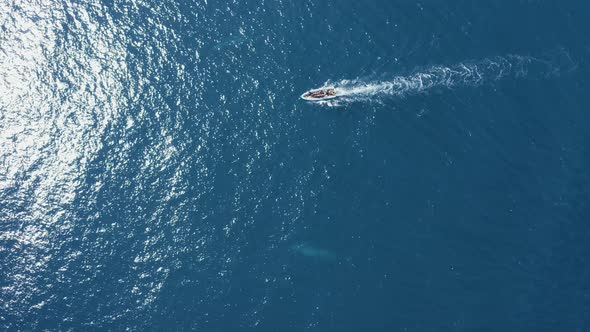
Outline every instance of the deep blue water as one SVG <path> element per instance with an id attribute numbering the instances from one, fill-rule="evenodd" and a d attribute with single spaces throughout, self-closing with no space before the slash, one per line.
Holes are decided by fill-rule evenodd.
<path id="1" fill-rule="evenodd" d="M 0 330 L 371 331 L 588 331 L 590 324 L 590 3 L 583 1 L 232 1 L 0 1 Z M 307 103 L 299 99 L 301 92 L 324 85 L 336 85 L 344 95 L 330 104 Z"/>

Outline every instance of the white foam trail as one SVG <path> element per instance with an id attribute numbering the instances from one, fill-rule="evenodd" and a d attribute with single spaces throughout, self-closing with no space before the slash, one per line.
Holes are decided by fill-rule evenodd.
<path id="1" fill-rule="evenodd" d="M 497 57 L 476 61 L 471 61 L 451 66 L 435 66 L 421 70 L 407 76 L 398 76 L 388 81 L 374 81 L 363 79 L 332 81 L 326 81 L 322 87 L 335 86 L 340 97 L 334 100 L 323 101 L 319 103 L 331 106 L 338 106 L 352 102 L 372 101 L 381 102 L 386 96 L 404 96 L 426 92 L 435 88 L 445 88 L 449 89 L 464 86 L 476 86 L 506 78 L 520 78 L 525 77 L 532 73 L 536 76 L 544 77 L 558 74 L 562 69 L 555 59 L 555 55 L 548 59 L 539 59 L 528 56 L 509 55 L 504 57 Z M 564 56 L 571 61 L 567 52 L 563 51 L 557 55 Z"/>

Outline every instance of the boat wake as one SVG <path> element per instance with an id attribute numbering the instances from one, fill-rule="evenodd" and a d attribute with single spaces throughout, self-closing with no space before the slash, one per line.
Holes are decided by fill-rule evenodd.
<path id="1" fill-rule="evenodd" d="M 385 98 L 393 96 L 402 97 L 415 94 L 423 93 L 439 88 L 473 87 L 508 78 L 523 78 L 527 77 L 542 78 L 554 77 L 564 72 L 573 70 L 576 66 L 567 52 L 561 50 L 544 58 L 536 58 L 528 56 L 510 55 L 502 57 L 495 57 L 477 61 L 469 61 L 451 66 L 433 66 L 406 76 L 399 76 L 387 81 L 380 81 L 360 78 L 350 80 L 328 81 L 324 83 L 323 87 L 333 86 L 337 89 L 338 98 L 334 100 L 318 101 L 319 104 L 331 106 L 341 106 L 356 102 L 382 102 Z"/>

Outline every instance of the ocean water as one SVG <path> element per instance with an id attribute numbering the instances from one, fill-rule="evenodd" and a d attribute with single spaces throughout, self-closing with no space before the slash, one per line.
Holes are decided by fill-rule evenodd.
<path id="1" fill-rule="evenodd" d="M 584 1 L 222 1 L 204 0 L 140 1 L 0 0 L 0 330 L 93 330 L 306 331 L 588 331 L 590 324 L 590 5 Z M 305 90 L 335 84 L 342 96 L 328 103 L 309 103 L 298 98 Z"/>

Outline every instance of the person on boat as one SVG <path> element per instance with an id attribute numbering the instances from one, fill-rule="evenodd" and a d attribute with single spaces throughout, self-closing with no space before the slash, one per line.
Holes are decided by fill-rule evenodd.
<path id="1" fill-rule="evenodd" d="M 326 95 L 325 94 L 323 90 L 318 90 L 320 91 L 315 91 L 310 93 L 309 96 L 309 97 L 316 98 L 322 98 Z"/>
<path id="2" fill-rule="evenodd" d="M 336 95 L 335 90 L 334 88 L 330 88 L 325 90 L 320 90 L 312 92 L 310 92 L 307 96 L 312 98 L 316 98 L 318 99 L 323 98 L 327 96 L 332 96 Z"/>

